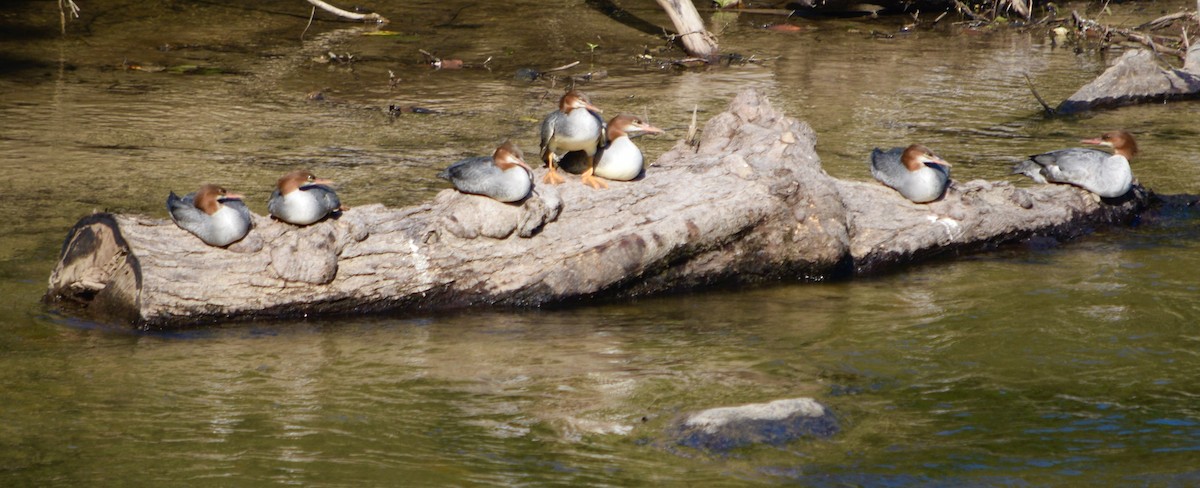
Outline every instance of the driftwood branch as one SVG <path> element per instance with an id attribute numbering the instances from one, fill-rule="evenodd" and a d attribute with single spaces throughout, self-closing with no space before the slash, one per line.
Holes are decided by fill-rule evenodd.
<path id="1" fill-rule="evenodd" d="M 382 24 L 389 23 L 389 20 L 379 14 L 375 13 L 362 14 L 344 10 L 334 6 L 321 0 L 306 0 L 311 4 L 316 7 L 324 10 L 338 16 L 354 20 L 375 22 Z"/>
<path id="2" fill-rule="evenodd" d="M 667 14 L 676 30 L 686 52 L 690 55 L 710 60 L 716 57 L 718 53 L 718 44 L 716 38 L 705 29 L 703 21 L 691 0 L 656 0 Z"/>
<path id="3" fill-rule="evenodd" d="M 1136 214 L 1150 196 L 1139 187 L 1121 202 L 1101 202 L 1086 191 L 1060 184 L 1021 188 L 1007 182 L 973 181 L 952 186 L 943 200 L 929 205 L 914 204 L 875 182 L 837 180 L 820 169 L 812 128 L 773 109 L 765 97 L 752 89 L 737 96 L 728 109 L 707 122 L 696 147 L 681 141 L 635 182 L 613 182 L 610 190 L 596 191 L 578 183 L 536 188 L 533 196 L 516 206 L 446 189 L 426 204 L 396 210 L 370 204 L 348 210 L 338 219 L 300 228 L 258 217 L 248 238 L 225 249 L 207 246 L 165 219 L 100 213 L 84 218 L 69 232 L 45 298 L 65 308 L 81 308 L 90 315 L 125 320 L 143 326 L 170 326 L 230 318 L 271 317 L 484 305 L 535 306 L 599 296 L 624 297 L 724 283 L 742 283 L 781 279 L 819 279 L 872 272 L 940 254 L 969 252 L 1034 235 L 1075 236 L 1100 224 L 1121 222 Z"/>

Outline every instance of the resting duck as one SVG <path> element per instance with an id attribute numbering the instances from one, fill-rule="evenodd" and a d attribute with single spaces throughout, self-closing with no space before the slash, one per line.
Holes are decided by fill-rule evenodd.
<path id="1" fill-rule="evenodd" d="M 637 145 L 631 139 L 643 134 L 662 134 L 663 130 L 652 126 L 632 115 L 618 115 L 610 120 L 607 125 L 607 134 L 608 144 L 599 151 L 595 159 L 594 175 L 605 179 L 617 181 L 628 181 L 637 178 L 643 170 L 643 156 Z"/>
<path id="2" fill-rule="evenodd" d="M 506 141 L 493 152 L 491 157 L 472 157 L 458 161 L 436 175 L 450 181 L 459 192 L 488 196 L 501 202 L 513 202 L 521 200 L 528 196 L 533 187 L 532 170 L 525 162 L 521 150 L 512 141 Z"/>
<path id="3" fill-rule="evenodd" d="M 344 210 L 336 193 L 329 186 L 333 181 L 318 178 L 307 170 L 298 170 L 286 174 L 279 179 L 275 189 L 268 201 L 269 214 L 282 221 L 297 225 L 307 225 L 319 221 L 335 211 Z"/>
<path id="4" fill-rule="evenodd" d="M 926 203 L 936 200 L 942 196 L 948 184 L 951 165 L 921 144 L 913 144 L 905 148 L 898 147 L 883 151 L 877 148 L 871 154 L 870 167 L 872 175 L 883 184 L 894 189 L 910 201 L 917 203 Z"/>
<path id="5" fill-rule="evenodd" d="M 1133 136 L 1128 131 L 1108 131 L 1098 138 L 1081 140 L 1081 143 L 1112 147 L 1114 154 L 1095 149 L 1085 148 L 1074 148 L 1058 150 L 1032 156 L 1013 167 L 1013 173 L 1027 175 L 1035 181 L 1044 184 L 1049 182 L 1070 184 L 1081 187 L 1104 198 L 1120 197 L 1128 192 L 1132 186 L 1133 177 L 1129 162 L 1139 151 Z"/>
<path id="6" fill-rule="evenodd" d="M 252 226 L 251 216 L 240 195 L 229 193 L 222 187 L 206 183 L 197 191 L 180 198 L 173 191 L 169 193 L 166 203 L 170 217 L 179 227 L 195 235 L 208 245 L 224 247 L 240 240 L 246 236 Z"/>
<path id="7" fill-rule="evenodd" d="M 598 189 L 603 184 L 593 176 L 593 158 L 601 142 L 603 134 L 603 120 L 599 118 L 600 109 L 592 105 L 583 93 L 573 90 L 568 92 L 560 99 L 559 110 L 548 114 L 540 124 L 540 156 L 550 170 L 543 178 L 543 182 L 550 184 L 558 184 L 565 181 L 557 172 L 557 163 L 562 154 L 572 151 L 580 150 L 586 152 L 588 168 L 582 175 L 582 182 Z"/>

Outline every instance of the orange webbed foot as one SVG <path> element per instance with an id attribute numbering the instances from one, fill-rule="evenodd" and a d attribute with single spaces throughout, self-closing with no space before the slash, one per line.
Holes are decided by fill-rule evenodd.
<path id="1" fill-rule="evenodd" d="M 554 185 L 560 184 L 566 181 L 561 175 L 560 176 L 555 168 L 551 168 L 542 179 L 543 183 Z"/>
<path id="2" fill-rule="evenodd" d="M 580 180 L 584 183 L 596 189 L 608 189 L 609 187 L 606 181 L 602 179 L 589 174 L 590 172 L 583 174 Z"/>

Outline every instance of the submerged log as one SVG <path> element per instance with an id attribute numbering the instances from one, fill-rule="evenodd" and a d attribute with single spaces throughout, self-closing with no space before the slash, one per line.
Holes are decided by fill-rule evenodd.
<path id="1" fill-rule="evenodd" d="M 1150 196 L 1140 187 L 1119 202 L 1101 201 L 1082 189 L 1060 185 L 1019 188 L 1009 183 L 974 181 L 953 186 L 942 201 L 921 206 L 876 183 L 836 180 L 820 169 L 812 128 L 773 109 L 763 95 L 751 90 L 738 95 L 728 110 L 709 121 L 697 148 L 681 142 L 660 158 L 641 181 L 613 182 L 611 190 L 597 191 L 573 181 L 557 186 L 538 186 L 530 199 L 515 205 L 445 189 L 430 203 L 401 209 L 370 205 L 346 210 L 339 218 L 300 228 L 258 217 L 248 238 L 223 249 L 207 246 L 164 218 L 99 213 L 82 219 L 69 233 L 45 298 L 54 304 L 83 306 L 92 316 L 125 320 L 143 327 L 173 326 L 230 318 L 274 317 L 484 305 L 535 306 L 598 297 L 625 297 L 718 283 L 747 283 L 784 278 L 816 280 L 872 271 L 938 254 L 979 249 L 1041 233 L 1071 237 L 1097 224 L 1120 222 L 1136 214 Z"/>
<path id="2" fill-rule="evenodd" d="M 1094 80 L 1081 88 L 1061 103 L 1054 111 L 1059 114 L 1072 114 L 1095 109 L 1110 108 L 1141 103 L 1188 99 L 1200 97 L 1200 43 L 1189 48 L 1183 69 L 1161 67 L 1152 51 L 1141 49 L 1126 51 L 1115 63 Z"/>

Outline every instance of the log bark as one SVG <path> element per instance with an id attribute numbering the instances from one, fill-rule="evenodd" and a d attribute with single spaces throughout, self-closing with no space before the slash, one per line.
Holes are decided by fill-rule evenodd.
<path id="1" fill-rule="evenodd" d="M 627 297 L 719 283 L 747 283 L 779 279 L 816 280 L 875 271 L 942 253 L 980 250 L 1035 234 L 1072 237 L 1098 224 L 1122 222 L 1136 214 L 1150 197 L 1141 187 L 1119 201 L 1101 201 L 1082 189 L 1060 185 L 1019 188 L 1007 182 L 974 181 L 953 186 L 942 201 L 918 206 L 877 183 L 836 180 L 820 169 L 812 128 L 773 109 L 765 97 L 752 90 L 739 94 L 727 110 L 707 122 L 697 147 L 681 142 L 660 158 L 641 181 L 613 182 L 610 190 L 598 191 L 572 181 L 560 186 L 538 186 L 530 198 L 516 206 L 446 189 L 426 204 L 396 210 L 373 204 L 347 210 L 339 218 L 300 228 L 259 217 L 247 238 L 225 249 L 208 246 L 163 218 L 99 213 L 82 219 L 68 234 L 58 265 L 50 279 L 47 301 L 104 319 L 125 320 L 142 327 L 165 327 L 232 318 L 274 317 L 487 305 L 530 306 L 578 301 L 594 297 Z"/>
<path id="2" fill-rule="evenodd" d="M 1184 69 L 1164 68 L 1159 65 L 1151 51 L 1142 49 L 1126 51 L 1115 63 L 1094 80 L 1081 88 L 1061 103 L 1054 111 L 1059 114 L 1072 114 L 1095 109 L 1109 108 L 1140 103 L 1187 99 L 1200 97 L 1200 43 L 1188 49 Z"/>
<path id="3" fill-rule="evenodd" d="M 716 38 L 705 29 L 703 21 L 691 0 L 657 0 L 658 4 L 668 15 L 677 32 L 686 52 L 692 56 L 708 59 L 714 59 L 718 53 L 718 44 Z"/>

